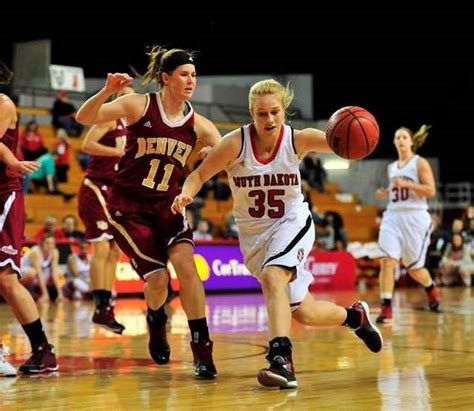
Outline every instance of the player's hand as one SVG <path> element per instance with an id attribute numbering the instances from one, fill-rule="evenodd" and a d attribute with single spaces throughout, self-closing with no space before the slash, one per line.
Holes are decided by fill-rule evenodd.
<path id="1" fill-rule="evenodd" d="M 186 206 L 192 203 L 193 199 L 191 196 L 181 194 L 177 196 L 176 196 L 173 202 L 171 207 L 171 211 L 175 214 L 179 213 L 183 214 Z"/>
<path id="2" fill-rule="evenodd" d="M 203 160 L 209 153 L 212 149 L 212 147 L 210 146 L 204 146 L 198 153 L 198 155 L 199 159 Z"/>
<path id="3" fill-rule="evenodd" d="M 133 81 L 132 77 L 126 73 L 108 73 L 106 82 L 105 87 L 106 90 L 112 93 L 116 93 L 120 91 L 124 88 L 130 85 Z"/>
<path id="4" fill-rule="evenodd" d="M 380 188 L 376 191 L 375 196 L 377 200 L 384 200 L 388 199 L 388 191 L 386 188 L 382 187 L 383 188 Z"/>
<path id="5" fill-rule="evenodd" d="M 7 174 L 11 177 L 20 177 L 27 173 L 30 173 L 40 168 L 41 166 L 39 162 L 33 161 L 18 161 L 18 162 L 12 165 L 7 166 Z"/>

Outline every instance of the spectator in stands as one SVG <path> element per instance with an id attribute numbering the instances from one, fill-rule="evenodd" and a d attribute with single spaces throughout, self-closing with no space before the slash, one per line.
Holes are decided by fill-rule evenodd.
<path id="1" fill-rule="evenodd" d="M 235 219 L 234 215 L 232 211 L 230 211 L 225 221 L 225 232 L 224 237 L 228 239 L 238 239 L 239 237 L 239 230 L 237 225 Z"/>
<path id="2" fill-rule="evenodd" d="M 42 155 L 48 151 L 44 145 L 44 140 L 42 134 L 38 130 L 39 126 L 36 121 L 32 120 L 33 121 L 28 122 L 24 130 L 20 133 L 19 137 L 20 141 L 20 147 L 23 154 L 24 159 L 28 161 L 35 160 Z"/>
<path id="3" fill-rule="evenodd" d="M 311 211 L 313 207 L 313 205 L 311 197 L 311 188 L 307 182 L 308 181 L 302 180 L 301 179 L 302 195 L 303 193 L 304 202 L 308 203 L 308 207 Z"/>
<path id="4" fill-rule="evenodd" d="M 40 188 L 45 188 L 48 194 L 55 194 L 57 191 L 55 176 L 56 170 L 55 164 L 55 160 L 53 152 L 48 151 L 40 156 L 37 160 L 40 164 L 40 168 L 32 173 L 30 175 L 30 180 L 32 184 L 32 192 L 37 193 L 42 189 Z"/>
<path id="5" fill-rule="evenodd" d="M 62 222 L 62 228 L 56 231 L 55 236 L 58 239 L 63 238 L 71 240 L 76 242 L 80 242 L 84 241 L 85 237 L 84 232 L 78 230 L 78 222 L 76 217 L 72 214 L 68 214 L 63 217 Z"/>
<path id="6" fill-rule="evenodd" d="M 68 180 L 68 171 L 70 167 L 70 144 L 69 137 L 65 129 L 57 129 L 56 134 L 57 140 L 54 147 L 55 159 L 55 170 L 56 182 L 61 183 L 66 183 Z"/>
<path id="7" fill-rule="evenodd" d="M 459 218 L 454 218 L 456 219 L 453 219 L 451 227 L 451 235 L 457 234 L 461 234 L 464 238 L 465 235 L 464 224 L 463 220 Z"/>
<path id="8" fill-rule="evenodd" d="M 441 278 L 442 284 L 448 286 L 456 284 L 459 279 L 461 280 L 463 285 L 467 287 L 471 286 L 471 277 L 474 273 L 474 266 L 471 257 L 469 248 L 465 245 L 463 236 L 459 233 L 454 233 L 450 242 L 447 246 L 440 263 Z"/>
<path id="9" fill-rule="evenodd" d="M 66 281 L 63 287 L 63 293 L 66 298 L 77 300 L 81 300 L 90 295 L 90 262 L 92 257 L 89 253 L 89 244 L 85 241 L 80 241 L 78 247 L 78 251 L 73 253 L 68 257 L 65 278 Z"/>
<path id="10" fill-rule="evenodd" d="M 54 148 L 38 158 L 37 160 L 41 167 L 30 174 L 30 179 L 33 190 L 30 190 L 34 193 L 38 193 L 43 188 L 45 189 L 47 194 L 54 195 L 62 195 L 65 201 L 69 201 L 77 194 L 71 193 L 65 193 L 57 187 L 55 159 L 58 157 Z"/>
<path id="11" fill-rule="evenodd" d="M 56 99 L 51 110 L 52 116 L 52 125 L 57 129 L 61 128 L 65 129 L 68 135 L 75 137 L 81 136 L 84 126 L 76 121 L 75 117 L 76 109 L 74 105 L 69 102 L 69 91 L 58 91 Z"/>
<path id="12" fill-rule="evenodd" d="M 449 232 L 442 227 L 440 215 L 432 213 L 432 224 L 433 230 L 430 239 L 430 243 L 428 247 L 427 256 L 426 266 L 430 273 L 433 279 L 439 280 L 440 277 L 439 266 L 441 259 L 446 247 L 450 240 L 450 236 Z"/>
<path id="13" fill-rule="evenodd" d="M 315 232 L 316 234 L 315 239 L 315 243 L 316 249 L 319 249 L 331 251 L 336 250 L 336 240 L 334 227 L 325 219 L 323 221 L 315 225 Z"/>
<path id="14" fill-rule="evenodd" d="M 303 160 L 300 164 L 301 179 L 306 181 L 312 188 L 315 188 L 318 192 L 323 193 L 325 192 L 325 185 L 327 178 L 327 173 L 323 166 L 320 158 L 317 153 L 309 153 Z"/>
<path id="15" fill-rule="evenodd" d="M 472 259 L 474 260 L 474 206 L 472 205 L 467 208 L 465 214 L 464 220 L 465 234 L 465 242 L 466 246 L 470 249 L 470 254 Z"/>
<path id="16" fill-rule="evenodd" d="M 193 232 L 193 240 L 203 240 L 208 241 L 213 239 L 211 232 L 210 234 L 210 229 L 209 222 L 205 219 L 201 219 L 198 223 L 196 231 Z"/>
<path id="17" fill-rule="evenodd" d="M 57 247 L 59 251 L 59 264 L 62 271 L 65 272 L 67 263 L 69 257 L 73 251 L 73 245 L 85 240 L 85 234 L 81 231 L 76 228 L 78 224 L 77 219 L 74 215 L 68 214 L 63 217 L 62 222 L 62 227 L 56 230 L 55 231 L 54 235 L 58 243 Z"/>
<path id="18" fill-rule="evenodd" d="M 0 241 L 0 292 L 11 307 L 15 316 L 25 332 L 31 345 L 32 355 L 25 363 L 20 366 L 20 371 L 24 373 L 38 374 L 44 372 L 57 371 L 58 367 L 53 346 L 49 344 L 36 306 L 30 294 L 19 281 L 22 274 L 20 268 L 20 260 L 25 223 L 24 198 L 19 178 L 22 174 L 31 172 L 39 167 L 39 163 L 28 161 L 19 161 L 15 156 L 18 146 L 18 117 L 15 102 L 5 94 L 0 94 L 0 210 L 1 220 Z M 0 86 L 8 85 L 13 77 L 13 73 L 0 60 Z"/>
<path id="19" fill-rule="evenodd" d="M 320 225 L 324 225 L 325 221 L 326 221 L 325 218 L 324 214 L 320 212 L 318 207 L 316 206 L 318 205 L 315 205 L 310 208 L 313 221 L 316 226 Z"/>
<path id="20" fill-rule="evenodd" d="M 59 229 L 56 226 L 57 222 L 57 218 L 53 215 L 48 215 L 50 216 L 47 216 L 42 227 L 34 234 L 33 239 L 33 240 L 38 243 L 46 234 L 53 235 L 56 239 L 58 234 Z"/>
<path id="21" fill-rule="evenodd" d="M 333 227 L 334 231 L 335 247 L 338 250 L 346 250 L 348 243 L 347 236 L 345 232 L 344 225 L 342 217 L 338 212 L 334 211 L 327 211 L 325 214 L 325 219 L 329 225 Z"/>
<path id="22" fill-rule="evenodd" d="M 214 176 L 211 180 L 212 184 L 211 189 L 214 190 L 214 198 L 221 201 L 229 199 L 231 195 L 231 191 L 228 182 L 227 175 L 225 171 L 221 171 L 221 172 Z"/>
<path id="23" fill-rule="evenodd" d="M 39 245 L 33 246 L 27 253 L 22 256 L 21 265 L 22 277 L 20 281 L 23 285 L 29 289 L 33 296 L 37 296 L 37 302 L 62 301 L 63 297 L 62 289 L 59 285 L 59 279 L 63 274 L 59 268 L 59 253 L 56 247 L 56 242 L 53 235 L 49 234 L 45 234 L 40 241 Z"/>
<path id="24" fill-rule="evenodd" d="M 415 152 L 423 145 L 428 135 L 429 126 L 423 125 L 416 133 L 405 127 L 401 127 L 395 131 L 393 142 L 399 158 L 388 166 L 388 173 L 389 187 L 377 189 L 376 196 L 378 200 L 388 200 L 387 208 L 383 215 L 379 236 L 379 246 L 383 253 L 379 278 L 381 305 L 381 313 L 377 319 L 380 324 L 392 321 L 392 301 L 394 286 L 394 274 L 396 265 L 402 260 L 412 278 L 424 287 L 430 310 L 436 312 L 440 303 L 440 294 L 425 265 L 426 256 L 431 228 L 431 217 L 428 211 L 427 199 L 436 196 L 436 187 L 432 169 L 428 161 Z"/>
<path id="25" fill-rule="evenodd" d="M 474 219 L 474 205 L 471 205 L 467 207 L 464 213 L 464 218 L 463 216 L 464 223 L 464 227 L 471 230 L 473 228 L 470 228 Z"/>

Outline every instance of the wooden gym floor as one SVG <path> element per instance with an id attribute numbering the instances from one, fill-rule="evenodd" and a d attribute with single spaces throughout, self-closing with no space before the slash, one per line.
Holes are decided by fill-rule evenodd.
<path id="1" fill-rule="evenodd" d="M 381 327 L 385 342 L 384 350 L 378 354 L 370 353 L 358 338 L 346 327 L 314 328 L 294 324 L 292 331 L 295 364 L 299 385 L 297 390 L 266 389 L 257 385 L 256 372 L 266 364 L 264 357 L 266 346 L 266 311 L 261 294 L 208 296 L 208 317 L 214 343 L 214 355 L 219 374 L 215 381 L 198 381 L 192 375 L 187 321 L 178 298 L 171 302 L 170 340 L 172 347 L 172 361 L 166 366 L 156 365 L 149 357 L 147 349 L 147 333 L 144 300 L 119 299 L 116 307 L 117 319 L 127 327 L 124 335 L 118 336 L 92 325 L 90 321 L 93 309 L 92 302 L 69 302 L 41 306 L 41 314 L 51 342 L 56 346 L 60 365 L 59 373 L 11 378 L 0 378 L 0 410 L 145 410 L 149 409 L 190 410 L 287 410 L 474 410 L 474 294 L 473 289 L 442 289 L 444 313 L 436 314 L 424 310 L 425 296 L 422 289 L 399 289 L 394 300 L 395 316 L 393 325 Z M 17 367 L 29 354 L 29 347 L 23 332 L 4 302 L 0 307 L 0 336 L 13 353 L 9 358 Z M 316 297 L 347 306 L 360 297 L 370 303 L 373 317 L 378 313 L 377 289 L 362 293 L 352 292 L 315 293 Z"/>

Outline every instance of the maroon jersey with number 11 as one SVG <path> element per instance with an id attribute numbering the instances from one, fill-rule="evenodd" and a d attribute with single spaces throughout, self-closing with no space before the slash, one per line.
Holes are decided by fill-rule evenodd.
<path id="1" fill-rule="evenodd" d="M 182 178 L 186 162 L 196 143 L 197 137 L 194 128 L 194 112 L 190 103 L 186 102 L 186 109 L 184 117 L 179 122 L 171 122 L 167 118 L 158 94 L 148 94 L 148 106 L 145 114 L 138 122 L 128 127 L 127 142 L 124 156 L 119 160 L 119 169 L 113 185 L 111 203 L 125 205 L 119 199 L 125 197 L 128 203 L 137 203 L 162 201 L 170 203 L 180 190 L 180 182 Z"/>

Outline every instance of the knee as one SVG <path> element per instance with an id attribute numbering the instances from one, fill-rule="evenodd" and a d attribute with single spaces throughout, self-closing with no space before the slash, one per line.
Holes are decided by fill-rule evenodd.
<path id="1" fill-rule="evenodd" d="M 277 275 L 271 272 L 266 272 L 268 273 L 263 274 L 261 278 L 261 283 L 263 292 L 266 294 L 273 294 L 280 290 L 281 289 L 286 287 L 287 283 L 284 281 Z"/>
<path id="2" fill-rule="evenodd" d="M 162 271 L 153 274 L 149 276 L 146 280 L 146 285 L 148 289 L 156 292 L 161 291 L 167 289 L 168 281 L 169 281 L 167 273 Z"/>

